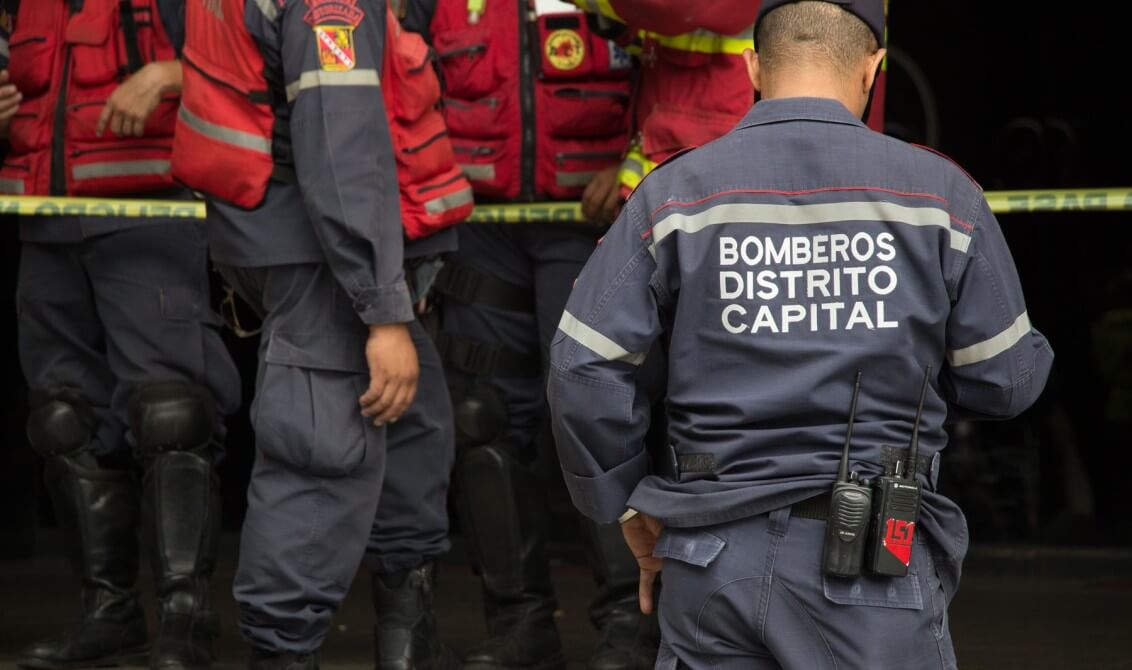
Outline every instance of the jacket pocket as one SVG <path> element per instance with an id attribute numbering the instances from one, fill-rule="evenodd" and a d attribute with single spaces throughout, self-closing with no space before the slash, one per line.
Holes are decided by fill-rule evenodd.
<path id="1" fill-rule="evenodd" d="M 57 43 L 53 37 L 45 33 L 22 32 L 17 30 L 12 36 L 9 46 L 9 68 L 11 82 L 15 84 L 26 100 L 45 91 L 49 86 L 56 58 L 62 57 L 56 53 Z"/>
<path id="2" fill-rule="evenodd" d="M 377 431 L 361 413 L 356 399 L 366 391 L 368 377 L 364 357 L 364 339 L 320 334 L 287 334 L 276 332 L 271 334 L 266 349 L 261 377 L 252 411 L 252 423 L 257 435 L 257 444 L 264 455 L 298 470 L 322 477 L 343 477 L 349 475 L 365 462 L 369 450 L 379 448 Z"/>
<path id="3" fill-rule="evenodd" d="M 578 198 L 599 171 L 619 165 L 627 139 L 618 135 L 610 138 L 592 139 L 569 139 L 547 138 L 540 148 L 542 155 L 537 162 L 536 179 L 539 190 L 554 198 Z"/>
<path id="4" fill-rule="evenodd" d="M 78 86 L 101 86 L 115 81 L 125 74 L 125 54 L 119 52 L 125 49 L 121 41 L 113 38 L 120 34 L 118 2 L 87 3 L 83 11 L 73 16 L 68 22 L 65 33 L 65 41 L 71 48 L 71 78 Z"/>
<path id="5" fill-rule="evenodd" d="M 459 138 L 451 138 L 457 163 L 474 187 L 477 194 L 487 196 L 504 196 L 510 185 L 517 180 L 518 164 L 517 158 L 509 153 L 512 144 L 505 141 L 491 140 L 466 140 Z"/>
<path id="6" fill-rule="evenodd" d="M 443 106 L 446 122 L 450 130 L 455 136 L 466 137 L 506 138 L 507 128 L 505 121 L 510 113 L 512 97 L 507 91 L 501 90 L 491 96 L 472 101 L 455 98 L 444 98 Z"/>

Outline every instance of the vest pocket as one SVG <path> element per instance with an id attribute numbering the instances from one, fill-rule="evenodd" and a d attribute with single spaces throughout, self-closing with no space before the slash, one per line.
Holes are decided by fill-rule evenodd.
<path id="1" fill-rule="evenodd" d="M 536 178 L 539 190 L 554 198 L 572 198 L 580 196 L 585 188 L 598 172 L 619 164 L 624 148 L 625 138 L 620 135 L 609 138 L 587 140 L 548 138 L 540 148 L 543 153 L 537 164 Z"/>
<path id="2" fill-rule="evenodd" d="M 173 185 L 170 160 L 171 138 L 139 138 L 137 143 L 107 144 L 103 142 L 74 142 L 69 146 L 66 178 L 68 193 L 76 195 L 122 195 L 168 189 Z"/>
<path id="3" fill-rule="evenodd" d="M 396 98 L 392 100 L 390 113 L 397 118 L 409 122 L 418 120 L 435 107 L 440 98 L 440 89 L 439 82 L 431 66 L 430 49 L 420 36 L 410 32 L 402 32 L 399 37 L 386 46 L 395 50 L 390 56 L 390 64 L 399 81 L 396 90 Z"/>
<path id="4" fill-rule="evenodd" d="M 614 133 L 627 130 L 628 123 L 629 95 L 627 83 L 622 82 L 578 83 L 577 84 L 549 85 L 541 87 L 542 106 L 536 118 L 544 120 L 546 131 L 555 136 L 568 138 L 607 137 Z"/>
<path id="5" fill-rule="evenodd" d="M 17 30 L 9 44 L 9 71 L 11 81 L 25 97 L 20 109 L 27 104 L 28 99 L 45 91 L 49 86 L 56 55 L 55 42 L 51 36 L 43 34 L 26 34 Z"/>
<path id="6" fill-rule="evenodd" d="M 449 94 L 464 99 L 478 99 L 493 91 L 499 83 L 498 65 L 495 61 L 498 49 L 492 49 L 493 39 L 485 27 L 478 27 L 449 32 L 439 32 L 434 35 L 436 58 L 444 77 L 444 84 Z"/>
<path id="7" fill-rule="evenodd" d="M 125 71 L 119 68 L 125 63 L 122 40 L 116 38 L 120 35 L 118 8 L 117 2 L 87 3 L 85 9 L 69 19 L 65 32 L 65 41 L 71 48 L 71 78 L 78 86 L 99 86 L 118 81 Z M 112 39 L 112 44 L 106 45 Z"/>
<path id="8" fill-rule="evenodd" d="M 507 136 L 507 127 L 504 121 L 508 118 L 513 98 L 502 89 L 492 96 L 470 101 L 456 98 L 444 98 L 443 105 L 446 122 L 453 135 L 465 137 L 487 137 L 503 139 Z"/>
<path id="9" fill-rule="evenodd" d="M 410 183 L 434 176 L 447 166 L 455 163 L 451 144 L 448 138 L 448 131 L 442 116 L 437 113 L 427 115 L 415 123 L 398 123 L 391 126 L 395 145 L 398 149 L 397 161 L 399 169 L 404 170 Z"/>
<path id="10" fill-rule="evenodd" d="M 474 186 L 477 194 L 488 196 L 504 196 L 509 185 L 517 181 L 517 159 L 507 153 L 508 149 L 512 145 L 504 141 L 492 140 L 467 140 L 453 137 L 452 141 L 457 164 Z"/>

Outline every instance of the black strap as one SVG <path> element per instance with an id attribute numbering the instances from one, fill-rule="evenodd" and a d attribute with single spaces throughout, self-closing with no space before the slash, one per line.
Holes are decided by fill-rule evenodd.
<path id="1" fill-rule="evenodd" d="M 127 57 L 127 74 L 132 74 L 140 70 L 143 66 L 142 57 L 138 42 L 137 27 L 134 16 L 134 9 L 131 0 L 120 0 L 119 4 L 121 19 L 121 27 L 125 40 L 125 46 Z"/>
<path id="2" fill-rule="evenodd" d="M 825 493 L 794 504 L 791 508 L 791 516 L 796 517 L 822 521 L 827 520 L 831 498 L 830 493 Z"/>
<path id="3" fill-rule="evenodd" d="M 881 446 L 881 465 L 885 473 L 894 473 L 897 463 L 902 463 L 905 469 L 908 464 L 908 448 L 901 447 Z M 918 457 L 917 468 L 918 474 L 923 475 L 931 481 L 933 477 L 933 460 L 937 460 L 930 454 L 926 454 L 921 451 Z"/>
<path id="4" fill-rule="evenodd" d="M 510 311 L 529 313 L 533 312 L 535 307 L 533 292 L 528 288 L 515 285 L 470 268 L 448 261 L 437 277 L 434 286 L 442 295 L 466 304 L 482 305 Z"/>
<path id="5" fill-rule="evenodd" d="M 537 377 L 542 375 L 540 356 L 533 354 L 525 354 L 500 345 L 493 345 L 475 341 L 456 335 L 442 332 L 437 334 L 435 343 L 445 367 L 453 368 L 480 377 Z"/>
<path id="6" fill-rule="evenodd" d="M 297 174 L 294 167 L 275 163 L 273 167 L 271 178 L 282 183 L 294 185 L 298 184 Z"/>

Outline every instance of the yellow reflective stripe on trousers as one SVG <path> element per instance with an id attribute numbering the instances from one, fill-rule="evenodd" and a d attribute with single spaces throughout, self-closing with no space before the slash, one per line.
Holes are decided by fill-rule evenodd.
<path id="1" fill-rule="evenodd" d="M 23 195 L 25 192 L 25 181 L 20 179 L 0 179 L 0 193 Z"/>
<path id="2" fill-rule="evenodd" d="M 559 327 L 562 332 L 597 355 L 608 361 L 622 361 L 638 367 L 644 361 L 647 354 L 629 352 L 612 340 L 579 320 L 568 312 L 564 312 Z"/>
<path id="3" fill-rule="evenodd" d="M 426 213 L 434 215 L 442 213 L 473 202 L 474 200 L 473 191 L 469 186 L 459 191 L 426 201 L 425 206 Z"/>
<path id="4" fill-rule="evenodd" d="M 250 133 L 218 125 L 205 120 L 190 112 L 186 106 L 182 104 L 178 113 L 180 120 L 197 133 L 220 142 L 241 148 L 266 154 L 271 154 L 271 141 L 266 138 Z"/>
<path id="5" fill-rule="evenodd" d="M 1023 312 L 1008 328 L 993 337 L 973 345 L 960 349 L 947 352 L 948 363 L 953 367 L 965 366 L 989 360 L 1010 349 L 1032 330 L 1032 326 L 1028 316 L 1028 312 Z"/>
<path id="6" fill-rule="evenodd" d="M 156 175 L 162 175 L 170 172 L 171 164 L 169 160 L 135 160 L 131 161 L 119 161 L 95 163 L 72 166 L 72 177 L 76 180 L 129 176 Z"/>
<path id="7" fill-rule="evenodd" d="M 326 86 L 380 86 L 380 76 L 376 69 L 356 69 L 347 71 L 334 71 L 316 70 L 303 72 L 298 80 L 289 83 L 286 87 L 286 94 L 288 102 L 294 101 L 301 91 Z"/>

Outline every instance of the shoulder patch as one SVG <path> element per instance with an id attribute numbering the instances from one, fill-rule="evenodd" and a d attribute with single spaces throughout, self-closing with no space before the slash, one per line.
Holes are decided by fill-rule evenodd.
<path id="1" fill-rule="evenodd" d="M 968 172 L 955 160 L 938 150 L 928 146 L 912 143 L 909 145 L 933 154 L 949 162 L 961 171 L 980 191 L 983 190 L 980 184 L 974 179 L 972 175 Z"/>
<path id="2" fill-rule="evenodd" d="M 364 11 L 356 6 L 358 0 L 304 0 L 309 9 L 304 16 L 304 21 L 313 26 L 328 25 L 346 26 L 351 29 L 356 28 L 365 15 Z"/>

